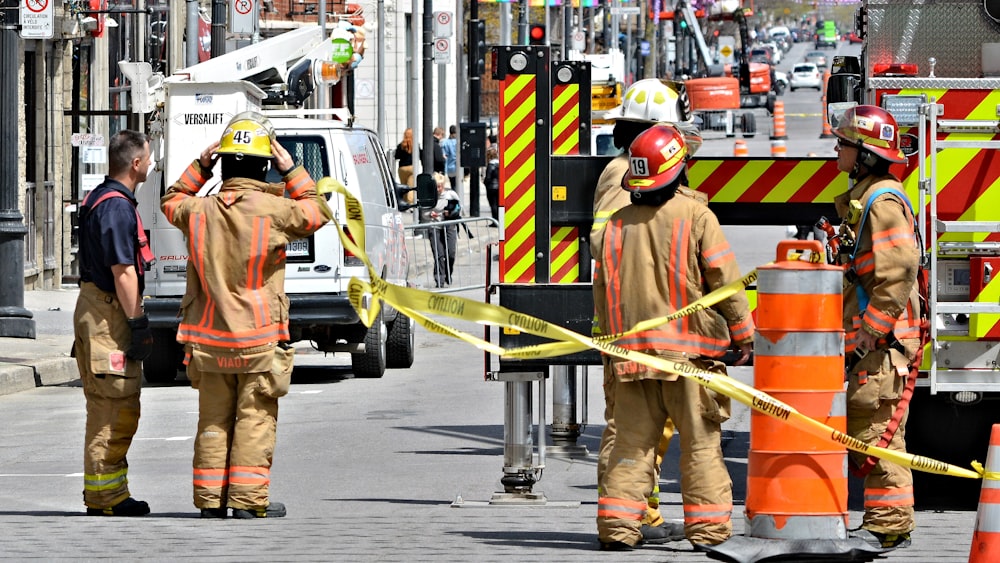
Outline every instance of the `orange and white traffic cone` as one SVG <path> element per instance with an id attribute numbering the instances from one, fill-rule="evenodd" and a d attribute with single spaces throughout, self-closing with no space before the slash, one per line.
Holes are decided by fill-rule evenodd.
<path id="1" fill-rule="evenodd" d="M 733 156 L 736 157 L 744 157 L 749 156 L 749 153 L 747 145 L 745 141 L 741 139 L 737 139 L 734 143 Z"/>
<path id="2" fill-rule="evenodd" d="M 773 123 L 772 135 L 770 137 L 771 140 L 782 140 L 787 139 L 785 113 L 783 101 L 778 100 L 774 102 Z"/>
<path id="3" fill-rule="evenodd" d="M 1000 424 L 993 424 L 992 429 L 989 448 L 987 456 L 985 470 L 988 475 L 983 480 L 974 533 L 968 563 L 983 563 L 1000 561 L 1000 481 L 995 478 L 996 474 L 1000 471 Z"/>
<path id="4" fill-rule="evenodd" d="M 787 149 L 785 141 L 777 140 L 773 140 L 771 143 L 771 156 L 774 158 L 783 158 L 787 156 Z"/>

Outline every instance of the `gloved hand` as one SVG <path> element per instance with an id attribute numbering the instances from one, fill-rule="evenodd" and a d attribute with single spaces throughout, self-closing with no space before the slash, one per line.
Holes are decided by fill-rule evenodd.
<path id="1" fill-rule="evenodd" d="M 131 342 L 125 356 L 131 359 L 140 361 L 144 360 L 150 356 L 153 348 L 153 335 L 149 325 L 148 317 L 145 315 L 135 318 L 131 318 L 127 320 L 128 325 L 131 330 Z"/>

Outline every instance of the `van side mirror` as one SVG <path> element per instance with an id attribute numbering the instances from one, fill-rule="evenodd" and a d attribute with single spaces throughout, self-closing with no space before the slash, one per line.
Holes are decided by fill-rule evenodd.
<path id="1" fill-rule="evenodd" d="M 400 211 L 406 211 L 415 207 L 417 207 L 417 203 L 408 203 L 405 195 L 417 189 L 404 184 L 396 183 L 394 185 L 394 189 L 396 197 L 397 209 Z"/>
<path id="2" fill-rule="evenodd" d="M 417 199 L 419 207 L 423 209 L 429 209 L 434 207 L 437 203 L 437 185 L 432 175 L 425 173 L 417 175 Z"/>

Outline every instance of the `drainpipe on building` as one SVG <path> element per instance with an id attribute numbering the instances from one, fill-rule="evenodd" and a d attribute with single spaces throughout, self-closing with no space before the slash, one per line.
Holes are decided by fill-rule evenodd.
<path id="1" fill-rule="evenodd" d="M 24 240 L 27 230 L 18 207 L 19 161 L 18 149 L 20 145 L 18 135 L 22 128 L 19 122 L 18 83 L 17 79 L 7 79 L 0 82 L 0 337 L 35 338 L 35 324 L 32 313 L 24 308 Z M 16 77 L 19 73 L 20 38 L 17 30 L 18 0 L 2 0 L 3 9 L 0 13 L 0 69 L 9 77 Z"/>

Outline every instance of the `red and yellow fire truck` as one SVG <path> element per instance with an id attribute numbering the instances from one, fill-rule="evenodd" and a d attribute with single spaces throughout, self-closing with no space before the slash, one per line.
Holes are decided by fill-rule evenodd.
<path id="1" fill-rule="evenodd" d="M 863 1 L 858 10 L 857 31 L 866 44 L 861 58 L 839 57 L 827 94 L 831 107 L 850 102 L 880 105 L 892 113 L 900 125 L 910 162 L 893 170 L 902 180 L 919 216 L 931 279 L 931 340 L 910 410 L 906 436 L 909 451 L 962 466 L 985 457 L 991 425 L 1000 420 L 1000 246 L 1000 70 L 1000 24 L 989 15 L 981 0 L 957 0 L 920 4 L 904 0 Z M 560 78 L 559 63 L 550 65 L 545 48 L 514 46 L 494 49 L 494 77 L 500 81 L 501 205 L 504 209 L 499 280 L 489 291 L 500 304 L 588 334 L 592 315 L 588 245 L 584 240 L 592 222 L 593 187 L 609 157 L 567 153 L 554 155 L 551 149 L 552 93 Z M 822 216 L 834 218 L 833 197 L 847 189 L 848 179 L 830 158 L 730 158 L 697 158 L 689 164 L 690 185 L 709 196 L 712 209 L 723 224 L 782 225 L 795 216 L 803 234 Z M 510 382 L 534 381 L 553 367 L 600 363 L 596 353 L 588 352 L 536 361 L 493 359 L 488 363 L 490 378 Z M 975 507 L 979 482 L 916 472 L 917 504 L 928 507 L 962 500 Z M 514 333 L 499 333 L 500 344 L 507 348 L 539 342 L 535 337 Z M 576 71 L 561 69 L 567 80 Z"/>

